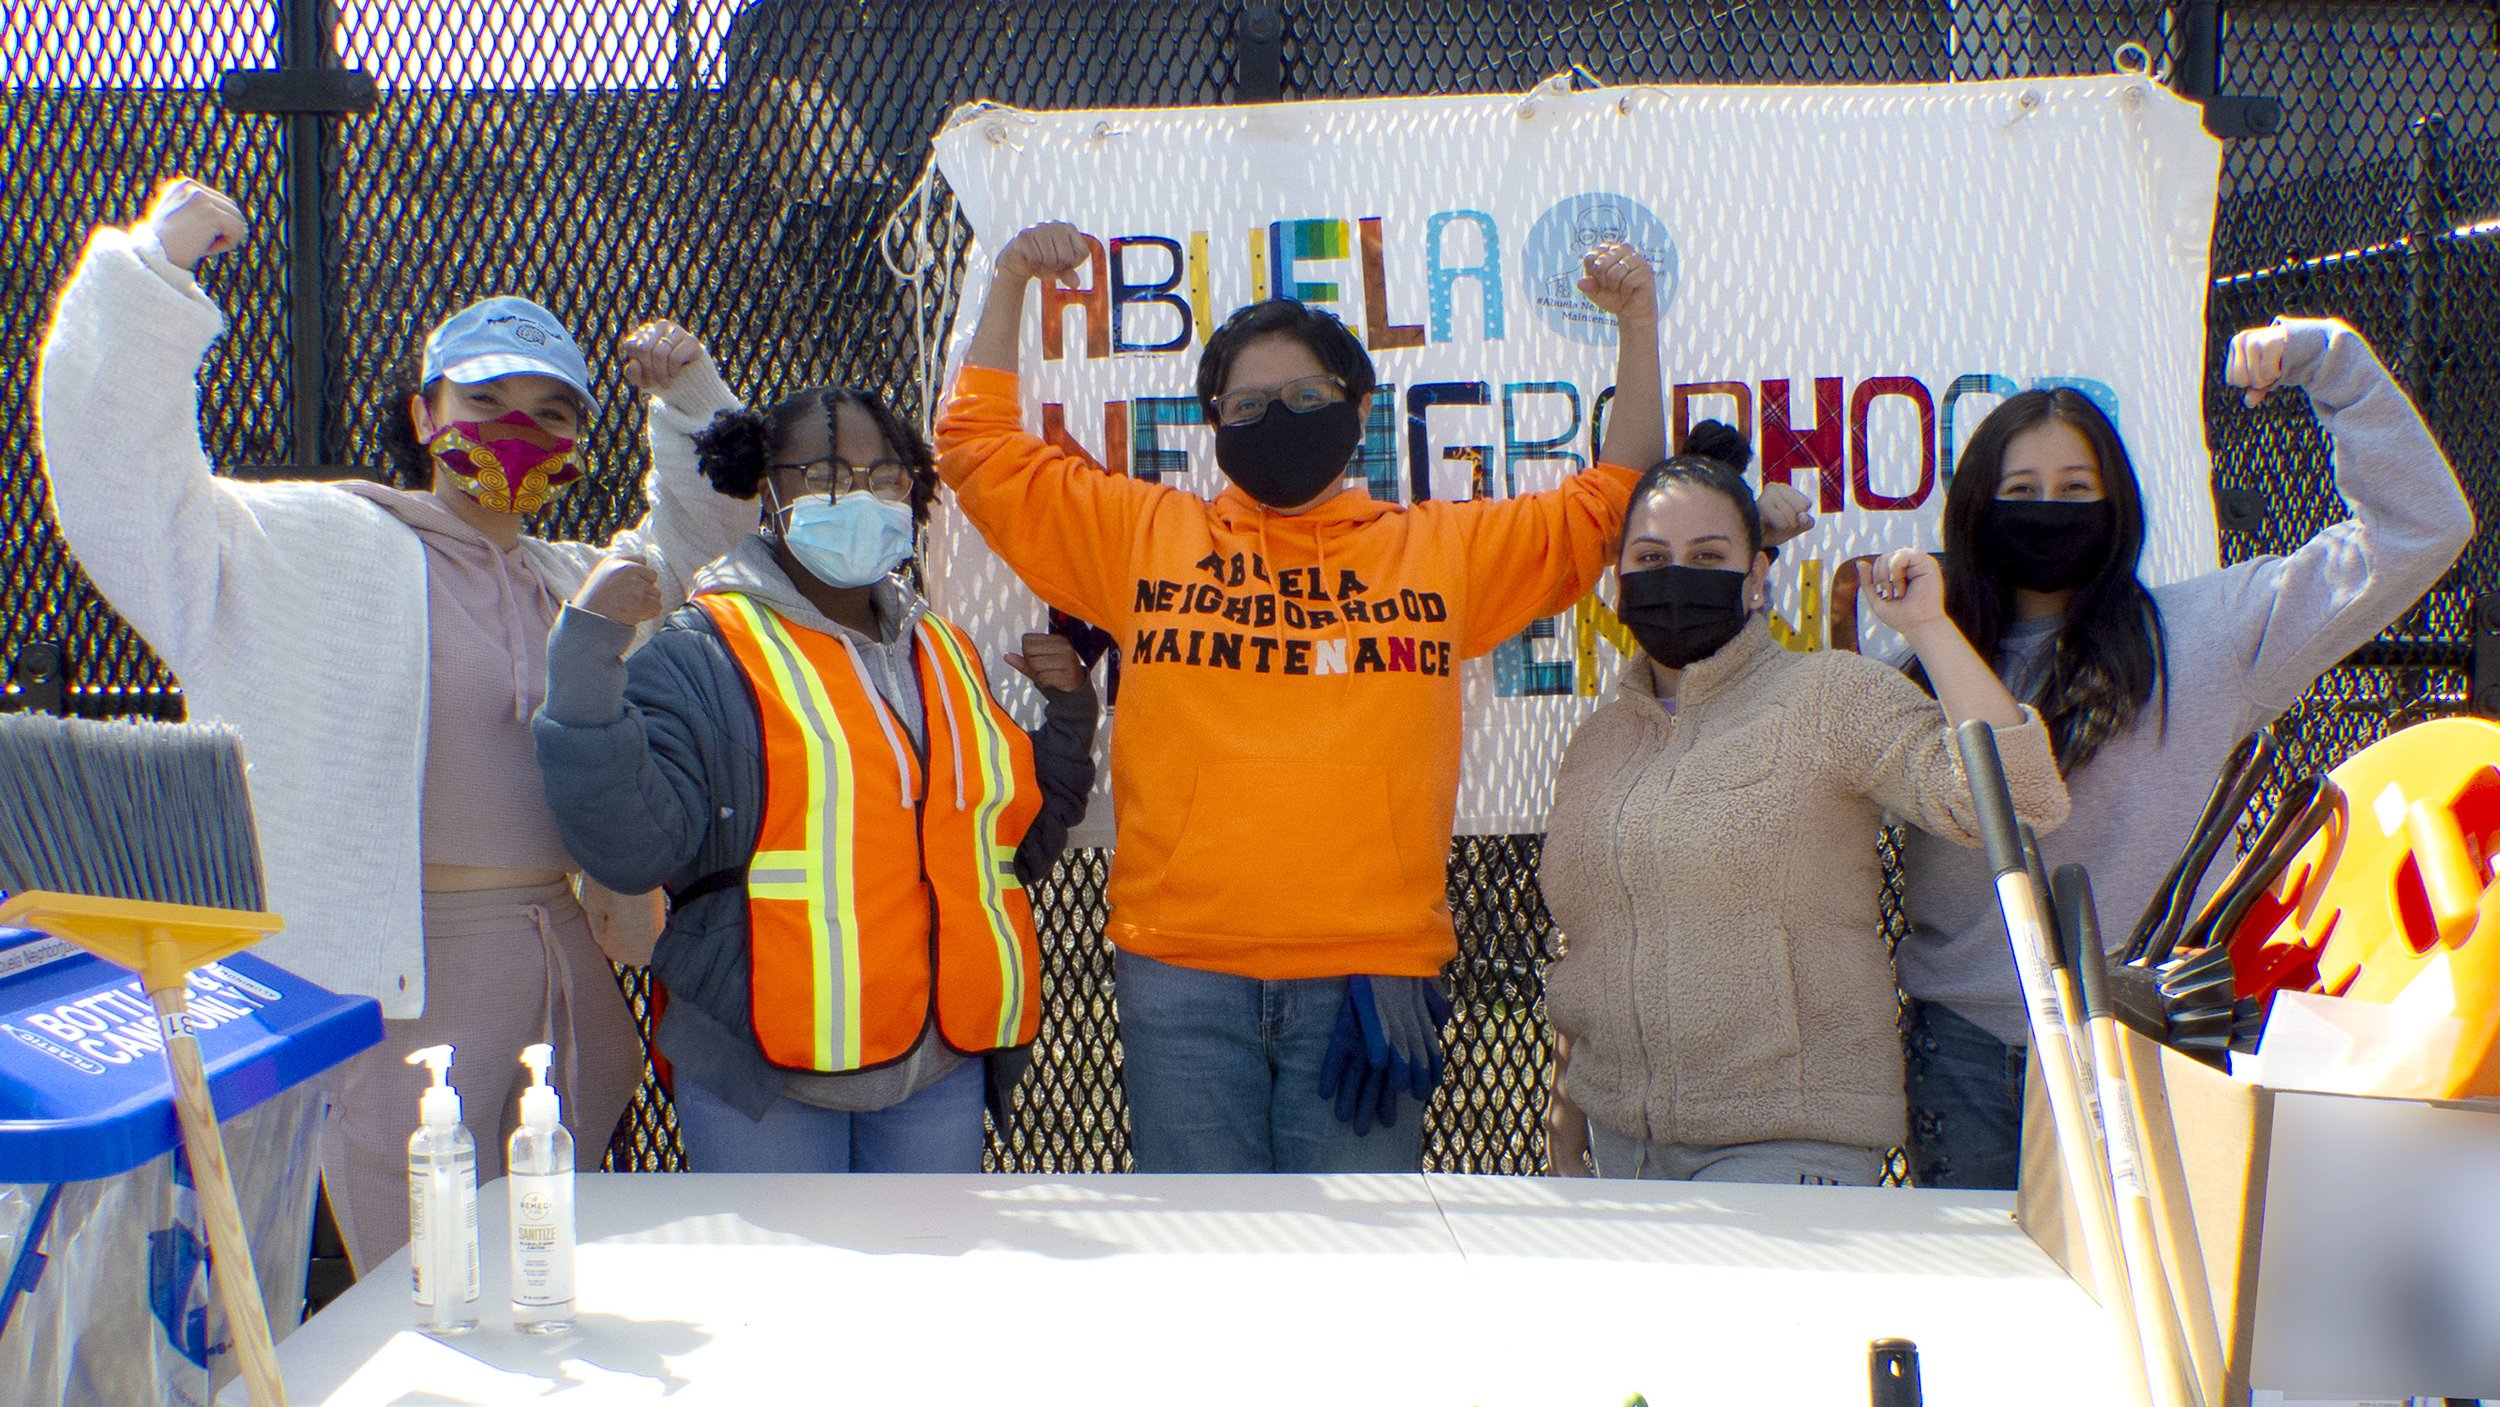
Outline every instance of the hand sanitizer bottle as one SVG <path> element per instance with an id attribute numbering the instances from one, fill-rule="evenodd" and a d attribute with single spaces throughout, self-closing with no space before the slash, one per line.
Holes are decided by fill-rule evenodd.
<path id="1" fill-rule="evenodd" d="M 573 1327 L 575 1298 L 574 1139 L 561 1122 L 558 1093 L 546 1082 L 552 1048 L 542 1042 L 525 1048 L 519 1059 L 532 1073 L 532 1083 L 520 1097 L 521 1123 L 509 1140 L 507 1151 L 511 1280 L 514 1322 L 524 1333 L 559 1333 Z"/>
<path id="2" fill-rule="evenodd" d="M 409 1141 L 411 1258 L 415 1302 L 420 1312 L 420 1328 L 435 1335 L 458 1335 L 477 1327 L 480 1291 L 475 1144 L 462 1121 L 460 1098 L 447 1079 L 454 1047 L 442 1045 L 411 1052 L 406 1063 L 428 1067 L 434 1080 L 420 1100 L 420 1124 Z"/>

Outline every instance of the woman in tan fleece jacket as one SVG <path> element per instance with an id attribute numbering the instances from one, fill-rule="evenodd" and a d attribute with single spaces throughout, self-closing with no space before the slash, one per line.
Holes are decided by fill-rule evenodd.
<path id="1" fill-rule="evenodd" d="M 1682 455 L 1652 470 L 1634 496 L 1618 560 L 1619 614 L 1644 648 L 1575 737 L 1561 767 L 1539 879 L 1568 947 L 1548 974 L 1548 1012 L 1563 1041 L 1550 1125 L 1557 1171 L 1577 1172 L 1583 1137 L 1601 1176 L 1873 1185 L 1906 1132 L 1894 974 L 1879 932 L 1877 834 L 1885 813 L 1972 845 L 1976 820 L 1950 730 L 1968 718 L 1994 723 L 2020 816 L 2045 829 L 2063 818 L 2067 802 L 2039 718 L 2014 700 L 1945 615 L 1938 564 L 1921 551 L 1895 551 L 1875 573 L 1873 612 L 1917 650 L 1937 691 L 1932 699 L 1896 671 L 1848 652 L 1789 653 L 1771 641 L 1763 611 L 1767 570 L 1758 509 L 1738 472 L 1751 454 L 1733 430 L 1705 423 Z"/>

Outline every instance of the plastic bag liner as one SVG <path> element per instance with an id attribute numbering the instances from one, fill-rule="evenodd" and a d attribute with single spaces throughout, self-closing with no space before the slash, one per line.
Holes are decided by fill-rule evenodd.
<path id="1" fill-rule="evenodd" d="M 236 1372 L 152 1010 L 135 976 L 48 935 L 0 928 L 0 1403 L 206 1403 Z M 189 998 L 272 1332 L 281 1337 L 301 1318 L 327 1071 L 381 1040 L 380 1008 L 370 999 L 341 997 L 245 954 L 194 971 Z"/>

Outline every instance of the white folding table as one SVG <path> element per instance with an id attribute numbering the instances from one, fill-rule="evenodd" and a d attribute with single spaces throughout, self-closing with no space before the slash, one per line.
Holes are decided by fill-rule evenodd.
<path id="1" fill-rule="evenodd" d="M 279 1345 L 292 1402 L 406 1407 L 517 1402 L 727 1404 L 799 1402 L 1157 1407 L 1344 1403 L 1371 1407 L 1621 1407 L 1636 1393 L 1658 1407 L 1684 1402 L 1866 1404 L 1871 1339 L 1914 1339 L 1930 1404 L 2108 1404 L 2126 1397 L 2105 1323 L 2086 1295 L 2015 1226 L 2008 1194 L 1456 1176 L 724 1176 L 648 1174 L 580 1177 L 579 1328 L 561 1337 L 527 1337 L 509 1326 L 503 1186 L 481 1189 L 482 1328 L 439 1343 L 414 1331 L 404 1250 Z"/>

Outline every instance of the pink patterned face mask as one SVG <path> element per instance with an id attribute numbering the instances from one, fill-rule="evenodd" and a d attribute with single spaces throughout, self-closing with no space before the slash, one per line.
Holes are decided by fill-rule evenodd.
<path id="1" fill-rule="evenodd" d="M 524 412 L 515 411 L 489 422 L 454 422 L 444 425 L 427 444 L 443 473 L 448 474 L 466 495 L 492 511 L 527 515 L 572 487 L 583 475 L 572 459 L 577 441 L 543 429 Z"/>

